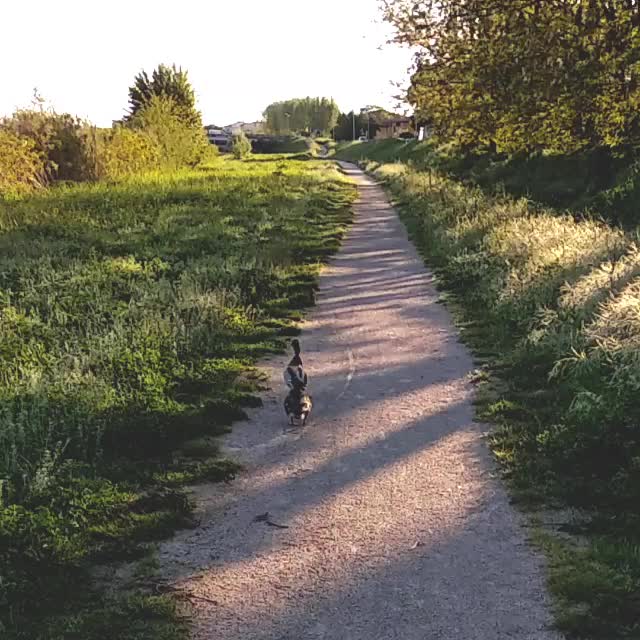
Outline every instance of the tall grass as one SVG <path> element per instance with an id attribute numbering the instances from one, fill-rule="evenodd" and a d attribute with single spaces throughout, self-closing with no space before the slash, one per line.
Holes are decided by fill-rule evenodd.
<path id="1" fill-rule="evenodd" d="M 454 177 L 472 186 L 480 186 L 489 194 L 509 194 L 515 198 L 525 197 L 549 208 L 579 212 L 581 217 L 604 217 L 610 222 L 633 230 L 640 222 L 640 214 L 637 204 L 640 193 L 639 167 L 636 150 L 632 148 L 618 149 L 615 154 L 606 149 L 594 149 L 568 154 L 557 154 L 541 152 L 510 154 L 497 154 L 481 148 L 464 150 L 451 144 L 443 144 L 434 138 L 424 141 L 382 140 L 365 143 L 343 143 L 337 150 L 337 158 L 354 161 L 366 160 L 382 163 L 402 162 L 419 169 L 427 169 Z"/>
<path id="2" fill-rule="evenodd" d="M 640 631 L 640 610 L 636 596 L 640 590 L 640 566 L 632 550 L 640 544 L 640 250 L 635 238 L 596 220 L 580 220 L 503 196 L 490 196 L 477 188 L 402 164 L 368 164 L 399 200 L 403 218 L 427 262 L 436 270 L 441 286 L 452 296 L 465 336 L 489 369 L 493 384 L 481 403 L 481 416 L 498 424 L 492 436 L 493 446 L 519 494 L 546 503 L 567 504 L 585 509 L 591 514 L 591 544 L 587 550 L 565 549 L 553 561 L 553 587 L 564 605 L 559 620 L 565 630 L 581 637 L 606 638 L 636 637 Z"/>
<path id="3" fill-rule="evenodd" d="M 131 557 L 138 543 L 185 522 L 190 504 L 175 486 L 199 478 L 228 479 L 235 466 L 215 458 L 215 444 L 207 439 L 244 414 L 242 407 L 254 404 L 257 378 L 251 366 L 260 355 L 282 348 L 282 336 L 292 333 L 300 309 L 312 304 L 318 266 L 336 249 L 348 219 L 353 189 L 331 165 L 260 158 L 255 162 L 218 161 L 202 168 L 140 175 L 113 184 L 97 183 L 57 187 L 0 204 L 0 627 L 14 638 L 63 637 L 42 630 L 67 625 L 77 599 L 69 595 L 84 579 L 77 573 L 91 557 Z M 190 450 L 199 452 L 196 458 L 179 451 L 190 440 Z M 67 588 L 67 601 L 59 599 Z"/>

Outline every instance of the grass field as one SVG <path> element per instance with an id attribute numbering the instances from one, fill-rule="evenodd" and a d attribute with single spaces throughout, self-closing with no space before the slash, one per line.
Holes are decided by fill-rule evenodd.
<path id="1" fill-rule="evenodd" d="M 254 156 L 250 161 L 219 160 L 203 168 L 140 177 L 126 181 L 58 187 L 0 205 L 0 628 L 3 638 L 31 640 L 178 638 L 182 627 L 174 625 L 172 604 L 160 598 L 126 592 L 112 601 L 98 588 L 92 590 L 88 570 L 96 564 L 143 557 L 145 544 L 189 523 L 191 506 L 180 486 L 199 480 L 229 480 L 237 470 L 234 462 L 218 458 L 215 438 L 259 400 L 254 395 L 262 380 L 253 366 L 259 356 L 282 349 L 284 336 L 295 334 L 301 310 L 313 304 L 318 267 L 337 247 L 348 223 L 354 189 L 331 164 Z"/>
<path id="2" fill-rule="evenodd" d="M 557 510 L 550 520 L 561 520 L 563 531 L 542 526 L 538 538 L 551 557 L 550 589 L 557 595 L 557 623 L 570 637 L 608 640 L 640 637 L 640 407 L 640 250 L 633 236 L 596 220 L 581 220 L 504 196 L 493 196 L 433 172 L 417 170 L 406 163 L 369 163 L 368 168 L 389 187 L 400 206 L 401 214 L 424 259 L 435 271 L 444 296 L 455 312 L 463 335 L 475 352 L 480 368 L 477 376 L 479 417 L 496 425 L 490 440 L 519 501 L 540 512 L 543 526 L 549 508 Z M 566 506 L 577 508 L 578 519 L 566 516 Z M 580 534 L 572 539 L 558 533 Z"/>

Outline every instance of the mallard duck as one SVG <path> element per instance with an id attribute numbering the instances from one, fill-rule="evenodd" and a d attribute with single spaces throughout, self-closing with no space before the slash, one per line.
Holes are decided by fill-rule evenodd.
<path id="1" fill-rule="evenodd" d="M 294 355 L 285 370 L 283 376 L 286 385 L 290 390 L 285 399 L 284 404 L 285 411 L 291 425 L 297 424 L 304 425 L 311 411 L 313 405 L 311 396 L 307 392 L 308 377 L 304 370 L 301 355 L 301 347 L 298 339 L 293 339 L 291 344 L 294 351 Z"/>

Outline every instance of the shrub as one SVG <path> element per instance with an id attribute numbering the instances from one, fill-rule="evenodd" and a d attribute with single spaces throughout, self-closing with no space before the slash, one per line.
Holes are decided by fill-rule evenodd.
<path id="1" fill-rule="evenodd" d="M 171 169 L 186 166 L 193 166 L 216 155 L 218 149 L 209 143 L 201 127 L 186 123 L 179 118 L 171 98 L 155 96 L 128 121 L 128 126 L 117 126 L 112 129 L 101 130 L 78 118 L 41 107 L 18 110 L 10 117 L 0 121 L 0 193 L 21 193 L 39 185 L 46 185 L 57 180 L 84 181 L 105 178 L 119 178 L 155 168 Z"/>
<path id="2" fill-rule="evenodd" d="M 232 153 L 236 159 L 241 159 L 246 157 L 250 154 L 252 149 L 251 144 L 244 132 L 240 131 L 238 134 L 234 134 L 232 140 Z"/>
<path id="3" fill-rule="evenodd" d="M 176 168 L 184 166 L 196 166 L 216 153 L 214 146 L 209 143 L 204 130 L 200 127 L 188 124 L 177 117 L 175 112 L 176 108 L 171 98 L 160 96 L 152 96 L 146 105 L 142 108 L 130 119 L 129 124 L 134 131 L 143 131 L 160 150 L 160 164 L 166 168 Z"/>
<path id="4" fill-rule="evenodd" d="M 21 137 L 10 131 L 0 130 L 0 195 L 24 193 L 44 184 L 46 180 L 45 162 L 37 149 L 33 140 Z"/>
<path id="5" fill-rule="evenodd" d="M 53 109 L 24 109 L 16 111 L 12 116 L 3 120 L 0 128 L 31 141 L 35 150 L 44 161 L 44 175 L 48 183 L 54 180 L 69 180 L 80 181 L 94 178 L 96 171 L 96 130 L 87 123 L 69 114 L 58 114 Z"/>
<path id="6" fill-rule="evenodd" d="M 118 126 L 103 133 L 99 155 L 100 177 L 118 178 L 139 173 L 159 166 L 161 159 L 162 150 L 154 139 L 144 130 L 133 130 L 122 126 Z"/>

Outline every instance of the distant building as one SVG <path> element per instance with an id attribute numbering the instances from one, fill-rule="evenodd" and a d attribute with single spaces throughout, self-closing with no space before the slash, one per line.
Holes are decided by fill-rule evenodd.
<path id="1" fill-rule="evenodd" d="M 231 133 L 225 130 L 224 128 L 213 125 L 204 126 L 209 142 L 216 145 L 220 151 L 226 152 L 230 150 L 231 146 L 232 137 Z"/>
<path id="2" fill-rule="evenodd" d="M 391 114 L 378 122 L 378 128 L 376 132 L 375 139 L 385 139 L 403 137 L 413 134 L 413 126 L 412 119 L 408 117 L 399 115 Z"/>
<path id="3" fill-rule="evenodd" d="M 261 134 L 265 132 L 265 126 L 264 122 L 259 121 L 247 123 L 242 121 L 238 121 L 223 128 L 224 130 L 232 135 L 236 135 L 243 131 L 247 135 Z"/>
<path id="4" fill-rule="evenodd" d="M 204 127 L 208 138 L 211 143 L 216 145 L 221 151 L 226 152 L 231 150 L 232 136 L 243 132 L 248 136 L 259 136 L 264 134 L 265 126 L 264 122 L 259 121 L 248 123 L 239 121 L 229 125 L 222 127 L 214 125 L 209 125 Z"/>
<path id="5" fill-rule="evenodd" d="M 242 123 L 240 126 L 242 131 L 247 135 L 254 135 L 261 134 L 265 133 L 265 124 L 262 120 L 249 123 Z"/>
<path id="6" fill-rule="evenodd" d="M 243 122 L 240 121 L 223 127 L 224 131 L 231 135 L 235 135 L 241 133 L 242 129 Z"/>

